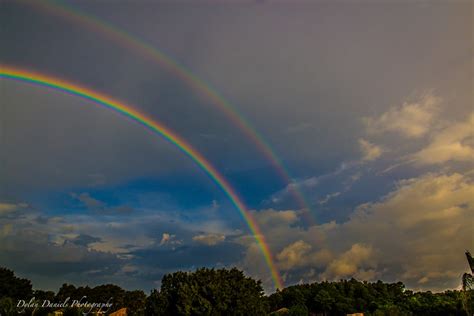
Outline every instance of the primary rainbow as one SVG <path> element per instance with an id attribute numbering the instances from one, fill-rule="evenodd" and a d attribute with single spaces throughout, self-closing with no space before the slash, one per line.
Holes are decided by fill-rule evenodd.
<path id="1" fill-rule="evenodd" d="M 98 34 L 102 34 L 122 46 L 137 51 L 143 56 L 149 60 L 155 62 L 185 83 L 197 93 L 204 96 L 215 106 L 236 126 L 246 135 L 271 164 L 278 173 L 280 177 L 288 184 L 287 188 L 301 209 L 305 211 L 303 214 L 311 224 L 316 224 L 316 219 L 311 216 L 311 209 L 303 194 L 299 191 L 298 186 L 292 179 L 289 172 L 267 142 L 263 138 L 239 112 L 221 95 L 208 83 L 198 77 L 183 65 L 163 52 L 144 42 L 136 38 L 132 35 L 112 25 L 67 4 L 61 1 L 27 1 L 28 3 L 41 8 L 57 16 L 74 21 Z"/>
<path id="2" fill-rule="evenodd" d="M 0 65 L 0 78 L 9 79 L 42 86 L 85 99 L 121 114 L 130 119 L 138 123 L 155 133 L 161 136 L 174 145 L 195 162 L 222 190 L 240 212 L 259 246 L 269 269 L 275 286 L 281 290 L 283 287 L 283 282 L 275 265 L 268 245 L 265 240 L 264 236 L 252 215 L 248 210 L 228 181 L 220 174 L 212 164 L 195 149 L 182 138 L 161 123 L 148 117 L 127 105 L 91 90 L 66 81 L 41 74 L 28 71 L 16 68 Z"/>

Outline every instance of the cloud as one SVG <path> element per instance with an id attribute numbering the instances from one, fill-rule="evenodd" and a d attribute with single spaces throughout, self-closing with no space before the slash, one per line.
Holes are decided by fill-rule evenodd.
<path id="1" fill-rule="evenodd" d="M 377 117 L 370 117 L 364 119 L 368 133 L 370 134 L 374 134 L 382 132 L 395 132 L 407 138 L 417 138 L 423 136 L 429 131 L 434 119 L 438 113 L 441 100 L 440 98 L 435 96 L 431 93 L 426 93 L 419 98 L 418 100 L 404 103 L 400 106 L 392 107 L 386 112 Z"/>
<path id="2" fill-rule="evenodd" d="M 457 173 L 449 175 L 439 174 L 427 174 L 418 178 L 415 178 L 399 181 L 397 189 L 391 193 L 380 202 L 364 204 L 359 207 L 353 216 L 352 223 L 365 223 L 366 217 L 368 217 L 372 220 L 378 219 L 383 223 L 389 223 L 400 229 L 406 229 L 416 227 L 423 224 L 430 224 L 439 220 L 444 221 L 448 221 L 451 219 L 458 219 L 461 214 L 468 215 L 467 209 L 472 209 L 474 206 L 474 185 L 468 177 Z"/>
<path id="3" fill-rule="evenodd" d="M 167 233 L 163 233 L 162 236 L 162 238 L 160 242 L 160 245 L 163 245 L 167 243 L 173 238 L 175 237 L 175 235 L 171 235 Z"/>
<path id="4" fill-rule="evenodd" d="M 97 210 L 95 209 L 100 209 L 104 207 L 105 205 L 106 204 L 90 196 L 90 194 L 86 192 L 78 194 L 74 193 L 70 195 L 74 198 L 75 198 L 84 204 L 87 208 Z"/>
<path id="5" fill-rule="evenodd" d="M 168 234 L 170 233 L 163 233 L 162 236 L 161 240 L 159 244 L 160 246 L 167 245 L 178 245 L 182 243 L 182 241 L 178 240 L 176 240 L 176 235 Z"/>
<path id="6" fill-rule="evenodd" d="M 385 278 L 399 279 L 413 286 L 420 280 L 427 277 L 431 282 L 424 282 L 424 287 L 431 288 L 455 287 L 459 280 L 452 276 L 462 273 L 464 266 L 462 258 L 463 251 L 467 248 L 472 247 L 472 223 L 474 219 L 474 185 L 471 178 L 457 173 L 451 174 L 428 174 L 415 178 L 400 181 L 396 189 L 378 202 L 365 204 L 358 207 L 350 220 L 339 227 L 338 232 L 342 238 L 363 242 L 379 252 L 376 256 L 378 264 L 386 267 Z"/>
<path id="7" fill-rule="evenodd" d="M 192 237 L 192 240 L 196 241 L 196 242 L 204 244 L 209 246 L 213 246 L 225 240 L 225 235 L 221 234 L 216 234 L 210 233 L 212 234 L 203 234 L 197 235 Z"/>
<path id="8" fill-rule="evenodd" d="M 8 224 L 4 224 L 0 229 L 0 237 L 9 235 L 12 231 L 12 229 L 13 225 L 9 223 Z"/>
<path id="9" fill-rule="evenodd" d="M 340 184 L 343 183 L 346 188 L 340 191 L 344 191 L 355 182 L 359 180 L 361 175 L 359 168 L 361 165 L 360 161 L 356 160 L 352 160 L 350 161 L 344 161 L 338 165 L 336 169 L 316 176 L 312 176 L 304 179 L 294 180 L 282 189 L 272 194 L 269 200 L 270 201 L 275 204 L 283 204 L 283 202 L 292 198 L 292 192 L 296 190 L 301 192 L 306 196 L 316 196 L 320 199 L 312 199 L 318 201 L 325 198 L 330 192 L 326 193 L 324 187 L 328 187 L 328 182 L 332 188 L 335 182 Z M 355 172 L 348 176 L 348 172 Z M 321 192 L 326 194 L 321 196 Z"/>
<path id="10" fill-rule="evenodd" d="M 299 240 L 287 246 L 280 252 L 276 256 L 278 266 L 282 271 L 286 271 L 294 269 L 303 268 L 309 268 L 320 267 L 323 265 L 328 263 L 333 257 L 333 255 L 331 251 L 327 249 L 322 249 L 318 251 L 313 251 L 313 246 L 307 242 L 302 240 Z"/>
<path id="11" fill-rule="evenodd" d="M 435 133 L 428 145 L 413 155 L 414 161 L 419 164 L 439 164 L 451 161 L 474 161 L 474 114 L 471 113 L 467 120 L 463 122 L 457 122 Z"/>
<path id="12" fill-rule="evenodd" d="M 87 247 L 91 244 L 93 243 L 100 242 L 102 239 L 98 237 L 90 236 L 92 235 L 83 234 L 79 234 L 79 235 L 68 241 L 76 245 Z"/>
<path id="13" fill-rule="evenodd" d="M 373 201 L 359 205 L 345 222 L 339 223 L 332 222 L 312 226 L 305 228 L 296 226 L 300 212 L 286 211 L 282 214 L 275 210 L 266 210 L 254 214 L 276 259 L 277 264 L 287 283 L 298 282 L 302 279 L 306 282 L 352 277 L 369 280 L 379 278 L 390 281 L 402 281 L 412 288 L 420 289 L 443 290 L 447 288 L 456 288 L 459 284 L 459 276 L 467 269 L 463 255 L 465 249 L 472 248 L 472 224 L 474 220 L 474 183 L 470 172 L 465 174 L 455 173 L 429 173 L 419 176 L 398 181 L 393 189 L 383 197 Z M 241 263 L 249 273 L 265 273 L 265 267 L 254 241 L 250 238 L 245 241 L 247 252 Z"/>
<path id="14" fill-rule="evenodd" d="M 270 209 L 261 211 L 251 211 L 252 216 L 254 217 L 264 235 L 266 242 L 270 249 L 275 255 L 276 263 L 282 274 L 286 282 L 291 282 L 291 277 L 285 275 L 293 269 L 299 269 L 302 274 L 307 269 L 320 268 L 332 258 L 331 252 L 326 249 L 320 250 L 319 243 L 322 243 L 325 238 L 324 232 L 335 223 L 324 224 L 310 227 L 306 230 L 296 225 L 300 221 L 301 212 L 290 210 L 281 211 Z M 238 266 L 251 275 L 261 279 L 267 289 L 272 289 L 273 283 L 267 264 L 262 256 L 260 248 L 255 241 L 254 237 L 249 235 L 245 235 L 234 240 L 244 246 L 247 250 L 240 262 L 238 262 Z M 298 273 L 297 277 L 299 281 L 300 275 Z"/>
<path id="15" fill-rule="evenodd" d="M 82 281 L 87 280 L 91 284 L 97 284 L 114 274 L 123 261 L 114 254 L 95 250 L 88 247 L 91 242 L 98 241 L 98 238 L 83 234 L 65 233 L 64 229 L 66 224 L 62 222 L 58 222 L 53 219 L 46 221 L 35 221 L 38 212 L 30 209 L 25 209 L 20 216 L 14 218 L 0 219 L 0 251 L 2 255 L 0 259 L 0 265 L 9 267 L 31 279 L 36 288 L 55 289 L 65 282 Z M 93 271 L 101 271 L 100 276 L 90 280 L 88 276 Z"/>
<path id="16" fill-rule="evenodd" d="M 70 193 L 71 197 L 75 198 L 85 205 L 89 211 L 97 212 L 104 214 L 125 214 L 129 213 L 133 211 L 132 207 L 126 205 L 114 206 L 109 206 L 104 202 L 92 197 L 89 193 L 85 192 L 80 194 L 74 193 Z"/>
<path id="17" fill-rule="evenodd" d="M 425 84 L 456 98 L 449 112 L 459 114 L 459 103 L 471 108 L 472 98 L 468 80 L 449 80 L 438 86 L 438 78 L 426 78 L 427 70 L 441 71 L 446 78 L 456 78 L 447 63 L 469 47 L 471 17 L 464 6 L 449 11 L 433 6 L 430 14 L 419 14 L 413 6 L 400 6 L 395 15 L 382 8 L 362 9 L 358 15 L 347 14 L 346 10 L 295 8 L 283 16 L 278 8 L 267 8 L 264 15 L 253 9 L 210 16 L 209 12 L 181 16 L 188 22 L 176 26 L 173 19 L 163 19 L 164 26 L 172 26 L 179 36 L 169 36 L 169 28 L 142 29 L 144 37 L 156 38 L 199 74 L 215 84 L 220 94 L 228 97 L 266 139 L 298 181 L 286 189 L 298 188 L 307 196 L 317 212 L 326 214 L 329 224 L 299 227 L 301 216 L 288 189 L 275 197 L 289 202 L 272 210 L 252 213 L 260 223 L 267 242 L 275 254 L 282 254 L 280 263 L 289 283 L 312 271 L 315 278 L 322 275 L 331 262 L 344 262 L 345 255 L 355 244 L 372 249 L 372 256 L 379 260 L 376 270 L 389 277 L 399 275 L 408 280 L 415 274 L 403 274 L 406 268 L 398 258 L 391 255 L 414 245 L 423 236 L 413 235 L 418 228 L 394 226 L 399 219 L 395 211 L 378 224 L 372 213 L 365 215 L 368 225 L 346 217 L 360 203 L 373 212 L 382 214 L 390 198 L 377 199 L 389 190 L 397 191 L 422 179 L 418 174 L 404 173 L 412 182 L 399 182 L 391 189 L 393 178 L 367 183 L 367 171 L 353 168 L 362 178 L 353 192 L 346 192 L 343 182 L 350 176 L 347 172 L 322 178 L 316 176 L 333 171 L 339 162 L 359 159 L 357 139 L 362 134 L 356 118 L 367 114 L 369 103 L 380 104 L 406 90 Z M 0 186 L 14 192 L 10 196 L 44 193 L 73 187 L 126 185 L 141 177 L 158 177 L 161 184 L 169 182 L 162 175 L 201 175 L 190 161 L 153 134 L 144 132 L 143 127 L 90 105 L 91 102 L 6 81 L 4 92 L 7 136 L 1 146 L 6 156 Z M 163 121 L 218 165 L 255 208 L 250 179 L 236 174 L 234 170 L 258 167 L 270 168 L 266 160 L 255 157 L 250 143 L 215 111 L 198 111 L 207 107 L 209 100 L 199 101 L 191 91 L 122 49 L 119 58 L 111 56 L 101 66 L 114 72 L 98 71 L 94 76 L 79 64 L 74 79 L 99 87 L 128 101 L 139 110 Z M 45 242 L 75 238 L 82 233 L 102 240 L 89 245 L 93 250 L 136 256 L 137 247 L 148 255 L 149 261 L 140 265 L 140 271 L 148 271 L 166 253 L 169 269 L 179 266 L 192 267 L 193 258 L 189 254 L 202 258 L 212 249 L 215 256 L 198 260 L 230 262 L 242 254 L 234 250 L 232 260 L 224 260 L 226 252 L 216 253 L 219 247 L 226 249 L 234 239 L 225 232 L 226 240 L 213 247 L 206 247 L 192 240 L 192 236 L 224 232 L 203 226 L 214 226 L 212 222 L 197 220 L 184 228 L 182 222 L 140 214 L 126 219 L 113 218 L 113 210 L 104 216 L 68 216 L 65 223 L 47 224 L 46 220 L 4 223 L 9 236 L 16 233 L 19 224 L 30 225 L 46 233 Z M 438 115 L 437 105 L 429 106 L 423 98 L 389 109 L 385 108 L 368 121 L 371 131 L 390 132 L 390 136 L 399 136 L 429 140 Z M 66 37 L 55 45 L 40 45 L 30 64 L 45 69 L 58 62 L 56 56 L 76 56 L 77 51 Z M 242 264 L 249 270 L 258 271 L 262 256 L 251 237 L 238 239 L 248 250 Z M 159 246 L 163 231 L 178 236 L 188 248 L 181 248 L 179 260 L 168 247 Z M 33 27 L 30 32 L 20 32 L 11 42 L 28 43 L 40 34 L 54 38 L 58 34 Z M 201 28 L 189 35 L 189 24 L 210 18 L 223 28 Z M 92 193 L 81 198 L 92 207 L 100 209 L 110 206 Z M 267 179 L 269 169 L 264 173 L 252 168 L 254 175 L 276 191 L 281 182 Z M 7 60 L 14 62 L 22 57 L 17 44 L 4 51 Z M 468 206 L 452 204 L 442 214 L 463 214 Z M 435 271 L 423 278 L 426 286 L 440 282 Z M 380 80 L 380 69 L 386 69 L 388 64 L 397 65 L 384 80 Z M 224 222 L 230 223 L 225 202 L 218 210 Z M 93 51 L 104 52 L 99 37 L 90 47 Z M 5 22 L 15 29 L 22 19 L 8 18 Z M 281 46 L 281 34 L 299 36 L 287 36 L 291 43 Z M 384 28 L 373 28 L 381 17 L 386 22 Z M 364 136 L 368 142 L 390 148 L 383 143 Z M 200 42 L 209 43 L 197 50 L 189 48 Z M 60 76 L 68 76 L 61 67 L 53 67 Z M 411 213 L 425 212 L 424 205 L 420 204 Z M 292 254 L 300 255 L 300 264 L 290 260 Z M 326 200 L 335 192 L 342 192 L 338 199 Z M 260 277 L 266 275 L 268 269 L 263 261 Z M 193 113 L 191 119 L 183 120 L 182 112 Z M 214 190 L 206 200 L 221 197 Z M 416 253 L 399 252 L 401 256 L 416 257 Z M 323 259 L 314 259 L 319 252 L 329 254 Z M 335 207 L 334 203 L 344 204 L 344 213 Z M 379 249 L 390 258 L 385 261 L 380 257 Z M 362 266 L 357 272 L 370 271 L 371 267 Z M 449 38 L 452 45 L 437 45 Z M 469 67 L 460 67 L 470 77 Z M 227 20 L 232 13 L 232 23 L 219 23 Z M 183 40 L 183 36 L 192 36 L 192 41 Z M 426 49 L 436 47 L 428 56 Z M 112 67 L 122 60 L 122 67 Z M 162 270 L 155 272 L 159 280 Z M 343 226 L 343 220 L 352 225 Z"/>
<path id="18" fill-rule="evenodd" d="M 29 206 L 25 203 L 10 203 L 0 202 L 0 215 L 4 215 L 15 212 L 16 211 L 19 209 L 28 207 Z"/>
<path id="19" fill-rule="evenodd" d="M 365 280 L 371 280 L 375 275 L 373 255 L 373 250 L 371 246 L 356 243 L 351 246 L 349 250 L 343 253 L 337 258 L 330 262 L 330 263 L 322 275 L 324 279 L 336 280 L 341 278 L 352 277 L 361 278 Z"/>
<path id="20" fill-rule="evenodd" d="M 298 216 L 296 212 L 291 210 L 281 211 L 276 211 L 272 209 L 269 209 L 258 212 L 255 212 L 254 215 L 259 223 L 264 226 L 268 226 L 279 225 L 282 223 L 291 224 L 298 220 Z"/>
<path id="21" fill-rule="evenodd" d="M 1 139 L 2 157 L 6 163 L 2 167 L 0 185 L 5 186 L 8 182 L 8 189 L 13 191 L 13 195 L 20 194 L 25 187 L 36 189 L 56 189 L 66 187 L 102 187 L 106 184 L 115 185 L 148 174 L 158 174 L 182 168 L 195 170 L 192 164 L 182 164 L 186 159 L 178 152 L 171 150 L 168 144 L 155 135 L 144 132 L 143 128 L 95 106 L 89 101 L 46 90 L 40 87 L 33 87 L 19 83 L 4 81 L 5 88 L 2 96 L 5 100 L 4 104 L 6 117 L 2 121 L 9 136 Z M 36 168 L 30 163 L 33 156 L 42 168 Z M 123 168 L 127 164 L 135 166 L 133 168 Z M 29 121 L 28 127 L 21 122 Z M 112 129 L 120 132 L 112 133 Z M 50 123 L 45 126 L 44 122 Z"/>
<path id="22" fill-rule="evenodd" d="M 140 210 L 140 216 L 125 217 L 118 214 L 103 216 L 85 213 L 51 217 L 46 212 L 26 207 L 25 211 L 11 213 L 0 217 L 0 252 L 3 254 L 0 259 L 0 265 L 7 266 L 31 279 L 35 287 L 56 290 L 63 282 L 95 284 L 113 283 L 130 288 L 141 288 L 148 290 L 158 285 L 163 275 L 180 269 L 187 270 L 203 266 L 231 266 L 243 256 L 243 246 L 230 240 L 222 240 L 223 236 L 239 236 L 243 233 L 217 225 L 216 220 L 196 222 L 182 222 L 176 219 L 176 214 L 154 210 L 147 212 Z M 216 244 L 210 245 L 214 237 Z M 198 241 L 192 239 L 198 235 Z"/>
<path id="23" fill-rule="evenodd" d="M 342 192 L 335 192 L 333 193 L 327 194 L 324 198 L 319 200 L 318 203 L 321 205 L 327 204 L 331 199 L 338 197 L 341 193 Z"/>
<path id="24" fill-rule="evenodd" d="M 381 147 L 371 143 L 368 141 L 364 139 L 360 139 L 358 140 L 359 146 L 363 156 L 362 159 L 364 161 L 371 161 L 375 160 L 381 156 L 383 151 Z"/>
<path id="25" fill-rule="evenodd" d="M 297 266 L 303 264 L 305 255 L 306 257 L 312 248 L 312 246 L 302 240 L 299 240 L 288 246 L 284 248 L 281 252 L 277 254 L 276 258 L 278 259 L 281 268 L 287 270 Z"/>

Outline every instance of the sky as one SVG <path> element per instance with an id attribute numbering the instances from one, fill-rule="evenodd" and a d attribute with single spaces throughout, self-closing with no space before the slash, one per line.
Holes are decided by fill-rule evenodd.
<path id="1" fill-rule="evenodd" d="M 166 125 L 203 155 L 237 192 L 259 227 L 285 285 L 349 278 L 371 281 L 404 282 L 410 289 L 439 291 L 459 288 L 462 274 L 468 270 L 463 251 L 474 248 L 474 146 L 472 1 L 413 1 L 392 2 L 306 1 L 132 1 L 72 1 L 66 7 L 45 1 L 43 6 L 26 1 L 2 1 L 0 13 L 0 65 L 59 78 L 121 101 Z M 224 192 L 199 166 L 168 141 L 126 118 L 82 98 L 40 86 L 2 78 L 0 84 L 0 264 L 33 281 L 34 288 L 57 290 L 65 282 L 83 285 L 114 283 L 129 289 L 150 290 L 159 286 L 163 274 L 202 267 L 238 267 L 262 282 L 267 293 L 276 290 L 267 263 L 246 222 Z M 137 41 L 162 53 L 186 68 L 200 83 L 218 93 L 257 132 L 279 160 L 288 176 L 283 176 L 257 143 L 206 94 L 166 67 L 143 54 Z M 125 44 L 76 18 L 79 14 L 130 35 L 135 40 Z M 304 197 L 304 204 L 294 197 L 295 190 Z M 58 7 L 70 14 L 58 14 Z"/>

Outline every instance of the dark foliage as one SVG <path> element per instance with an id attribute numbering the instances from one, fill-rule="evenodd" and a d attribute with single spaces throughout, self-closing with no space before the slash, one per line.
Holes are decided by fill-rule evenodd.
<path id="1" fill-rule="evenodd" d="M 30 280 L 19 278 L 14 275 L 14 272 L 8 269 L 0 267 L 0 298 L 9 297 L 14 300 L 23 299 L 30 299 L 33 294 L 32 285 Z"/>
<path id="2" fill-rule="evenodd" d="M 177 272 L 163 276 L 161 290 L 153 290 L 148 297 L 141 291 L 127 291 L 115 285 L 110 284 L 93 287 L 76 287 L 70 284 L 63 284 L 56 294 L 50 291 L 32 290 L 31 281 L 16 277 L 11 270 L 0 268 L 0 315 L 31 315 L 40 316 L 45 315 L 61 308 L 32 308 L 20 309 L 16 307 L 18 300 L 27 300 L 32 299 L 36 302 L 62 302 L 68 298 L 79 299 L 85 296 L 89 302 L 107 302 L 112 296 L 113 304 L 112 311 L 127 307 L 129 315 L 135 316 L 154 315 L 324 315 L 345 315 L 349 313 L 362 312 L 366 315 L 388 316 L 405 315 L 466 315 L 464 302 L 468 296 L 469 308 L 473 309 L 472 292 L 448 291 L 442 293 L 422 292 L 415 292 L 405 289 L 404 283 L 360 282 L 355 279 L 290 286 L 269 296 L 264 296 L 261 282 L 245 276 L 242 271 L 235 269 L 199 269 L 194 272 Z M 82 315 L 83 310 L 75 308 L 63 308 L 64 315 Z"/>
<path id="3" fill-rule="evenodd" d="M 384 283 L 380 281 L 374 283 L 362 282 L 352 279 L 335 282 L 326 282 L 291 286 L 269 296 L 268 300 L 271 310 L 275 311 L 287 307 L 291 313 L 292 309 L 298 310 L 297 315 L 303 315 L 301 306 L 305 306 L 307 310 L 306 315 L 310 313 L 322 315 L 344 315 L 352 313 L 362 312 L 366 315 L 466 315 L 462 305 L 461 291 L 447 291 L 443 293 L 419 292 L 415 293 L 405 289 L 403 283 Z"/>
<path id="4" fill-rule="evenodd" d="M 191 273 L 179 272 L 164 276 L 162 281 L 161 290 L 152 292 L 147 303 L 147 315 L 261 315 L 265 315 L 267 311 L 265 301 L 263 298 L 263 289 L 260 282 L 244 276 L 242 272 L 234 268 L 230 270 L 222 269 L 216 270 L 203 268 Z"/>

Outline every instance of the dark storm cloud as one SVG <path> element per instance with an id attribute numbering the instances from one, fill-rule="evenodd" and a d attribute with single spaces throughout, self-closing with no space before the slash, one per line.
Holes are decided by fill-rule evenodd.
<path id="1" fill-rule="evenodd" d="M 93 243 L 102 241 L 101 240 L 101 238 L 96 237 L 85 234 L 79 234 L 78 236 L 68 241 L 76 245 L 86 247 L 90 244 Z"/>
<path id="2" fill-rule="evenodd" d="M 156 173 L 176 169 L 174 168 L 197 170 L 191 163 L 159 137 L 152 135 L 139 126 L 108 111 L 76 98 L 43 90 L 39 88 L 24 87 L 17 83 L 2 81 L 2 95 L 8 101 L 2 102 L 3 113 L 10 119 L 1 119 L 4 130 L 2 141 L 2 166 L 3 170 L 2 185 L 5 189 L 20 187 L 42 186 L 42 188 L 66 186 L 96 186 L 101 183 L 110 184 L 133 176 L 142 175 L 146 172 Z M 97 174 L 100 174 L 100 183 L 97 182 Z M 35 157 L 34 164 L 31 157 Z"/>
<path id="3" fill-rule="evenodd" d="M 130 104 L 164 123 L 186 139 L 207 156 L 217 155 L 213 161 L 230 160 L 236 161 L 244 154 L 246 159 L 239 159 L 251 163 L 250 154 L 243 150 L 229 152 L 232 148 L 246 146 L 246 141 L 240 134 L 236 135 L 223 116 L 213 109 L 194 92 L 171 73 L 130 50 L 116 45 L 112 39 L 103 37 L 73 22 L 50 16 L 46 12 L 36 11 L 34 6 L 9 4 L 5 13 L 2 38 L 9 42 L 9 48 L 0 51 L 4 63 L 37 70 L 79 83 Z M 26 94 L 25 99 L 16 100 L 32 112 L 36 109 L 48 114 L 47 122 L 56 122 L 45 131 L 25 138 L 23 146 L 29 148 L 34 138 L 39 146 L 45 146 L 44 138 L 48 138 L 48 145 L 55 144 L 54 149 L 60 146 L 66 147 L 69 152 L 79 148 L 85 153 L 76 153 L 83 161 L 52 152 L 48 155 L 58 157 L 57 161 L 67 162 L 86 178 L 91 186 L 115 180 L 123 171 L 118 164 L 133 166 L 136 174 L 174 169 L 178 166 L 181 170 L 188 168 L 195 172 L 197 168 L 191 163 L 186 164 L 186 159 L 174 158 L 182 154 L 165 145 L 156 146 L 152 137 L 142 130 L 111 121 L 110 114 L 97 115 L 97 111 L 84 115 L 84 106 L 75 106 L 79 102 L 73 97 L 62 98 L 50 94 L 32 104 L 36 96 L 27 97 L 31 90 L 20 88 L 20 94 Z M 33 116 L 19 117 L 22 121 L 28 120 L 31 129 L 41 130 L 44 118 Z M 21 122 L 13 122 L 7 126 L 11 139 L 17 132 L 12 125 L 21 125 Z M 20 113 L 10 113 L 11 107 L 18 109 L 18 105 L 8 102 L 6 110 L 10 117 Z M 77 108 L 61 111 L 59 105 L 65 103 Z M 85 149 L 83 143 L 77 144 L 77 137 L 89 138 Z M 125 6 L 117 6 L 115 12 L 124 13 Z M 211 141 L 202 135 L 220 135 Z M 183 36 L 178 36 L 173 41 L 183 44 Z M 47 159 L 39 156 L 41 163 L 47 166 Z M 56 169 L 63 169 L 60 163 L 56 162 Z M 11 152 L 9 157 L 16 157 L 16 152 Z M 38 40 L 49 43 L 41 46 Z M 6 95 L 4 99 L 18 98 Z M 30 22 L 23 23 L 26 15 Z M 68 176 L 63 176 L 64 182 L 68 181 Z M 9 85 L 5 91 L 13 90 Z M 31 46 L 37 47 L 32 53 Z M 15 19 L 15 14 L 22 18 Z"/>
<path id="4" fill-rule="evenodd" d="M 35 288 L 57 289 L 63 282 L 81 282 L 88 279 L 88 273 L 100 271 L 101 277 L 107 278 L 117 272 L 124 263 L 115 254 L 92 250 L 86 247 L 89 243 L 100 240 L 91 236 L 80 235 L 71 241 L 60 244 L 53 243 L 49 240 L 48 231 L 54 225 L 42 226 L 29 225 L 17 220 L 12 223 L 1 222 L 3 231 L 0 249 L 2 253 L 0 260 L 0 265 L 14 270 L 18 273 L 32 279 Z M 9 230 L 4 229 L 11 226 Z"/>
<path id="5" fill-rule="evenodd" d="M 296 4 L 291 10 L 286 10 L 289 4 L 262 6 L 239 6 L 230 11 L 224 6 L 171 6 L 162 4 L 121 5 L 110 11 L 107 6 L 95 3 L 83 3 L 80 8 L 132 33 L 166 52 L 196 72 L 199 77 L 212 83 L 250 122 L 268 140 L 295 178 L 304 178 L 330 172 L 349 156 L 358 155 L 357 137 L 362 134 L 360 121 L 354 119 L 392 105 L 416 89 L 434 88 L 445 90 L 455 89 L 458 98 L 469 97 L 461 87 L 443 86 L 433 80 L 447 61 L 459 59 L 458 52 L 469 49 L 462 40 L 466 36 L 463 18 L 456 18 L 456 23 L 449 22 L 459 12 L 464 12 L 461 4 L 452 6 L 399 4 L 392 6 L 393 12 L 382 5 L 362 5 L 355 8 L 358 14 L 352 13 L 353 6 Z M 205 97 L 198 95 L 175 77 L 141 55 L 132 47 L 120 47 L 111 39 L 87 31 L 81 26 L 27 6 L 21 7 L 32 22 L 26 23 L 13 17 L 23 11 L 8 4 L 4 39 L 9 43 L 0 51 L 5 61 L 47 70 L 54 69 L 58 75 L 77 80 L 106 93 L 126 100 L 165 122 L 217 163 L 220 170 L 263 170 L 268 166 L 243 134 L 216 110 Z M 176 169 L 175 157 L 181 156 L 166 146 L 151 146 L 139 130 L 131 132 L 126 124 L 112 123 L 108 115 L 84 118 L 82 128 L 72 123 L 83 107 L 72 115 L 43 109 L 58 126 L 55 130 L 72 131 L 61 138 L 46 135 L 49 144 L 64 144 L 62 151 L 75 154 L 51 154 L 37 157 L 49 175 L 59 174 L 72 165 L 90 186 L 97 185 L 96 174 L 102 175 L 99 184 L 130 176 L 131 168 L 124 174 L 123 165 L 132 166 L 135 174 Z M 26 135 L 19 148 L 30 148 L 34 140 L 44 148 L 45 142 L 38 141 L 37 137 Z M 443 33 L 457 49 L 449 49 L 450 45 L 440 45 L 437 34 Z M 78 175 L 60 175 L 64 182 L 79 182 Z M 66 101 L 48 97 L 43 103 L 62 103 Z M 185 166 L 195 170 L 193 165 L 179 159 L 179 168 Z M 15 174 L 27 169 L 28 164 L 18 164 Z M 22 161 L 20 154 L 11 152 L 12 161 Z M 19 116 L 34 128 L 36 120 Z M 53 168 L 47 168 L 52 156 L 58 157 Z M 8 124 L 11 140 L 17 132 Z M 74 140 L 87 138 L 88 147 Z M 66 129 L 55 116 L 72 126 Z M 39 39 L 46 41 L 50 45 L 39 45 Z M 211 139 L 198 135 L 219 135 Z M 75 151 L 78 147 L 88 154 Z M 119 136 L 110 134 L 122 130 Z M 140 16 L 139 23 L 132 16 Z"/>
<path id="6" fill-rule="evenodd" d="M 22 273 L 38 274 L 56 278 L 60 278 L 70 274 L 80 274 L 95 270 L 99 270 L 108 273 L 112 273 L 118 270 L 121 264 L 119 260 L 115 255 L 89 250 L 80 242 L 66 243 L 63 245 L 54 245 L 43 242 L 33 241 L 32 238 L 39 237 L 33 233 L 29 232 L 26 236 L 24 235 L 16 236 L 16 238 L 7 238 L 3 239 L 4 244 L 2 248 L 3 255 L 0 265 L 10 267 L 17 270 Z"/>
<path id="7" fill-rule="evenodd" d="M 70 234 L 73 230 L 74 223 L 68 223 L 63 218 L 51 217 L 38 210 L 32 208 L 20 202 L 9 216 L 0 216 L 0 250 L 2 254 L 0 261 L 0 265 L 8 267 L 31 278 L 36 287 L 43 284 L 48 288 L 61 285 L 61 280 L 79 280 L 91 271 L 102 271 L 106 274 L 112 274 L 121 267 L 121 260 L 114 254 L 95 250 L 87 247 L 90 243 L 99 242 L 100 238 L 85 234 L 79 234 L 73 237 L 65 238 L 63 242 L 58 242 L 57 236 Z M 36 280 L 44 280 L 39 284 L 35 283 Z"/>
<path id="8" fill-rule="evenodd" d="M 166 212 L 143 213 L 139 216 L 131 217 L 115 212 L 106 216 L 90 215 L 80 215 L 52 216 L 23 204 L 2 203 L 0 207 L 2 214 L 0 218 L 0 249 L 3 255 L 0 259 L 0 265 L 13 269 L 21 275 L 32 279 L 35 287 L 41 288 L 56 289 L 64 282 L 96 284 L 114 282 L 129 288 L 138 288 L 149 289 L 158 286 L 163 274 L 175 271 L 179 268 L 188 270 L 203 266 L 227 266 L 238 260 L 245 250 L 242 246 L 231 241 L 219 242 L 204 245 L 193 240 L 193 236 L 202 236 L 216 232 L 223 236 L 229 232 L 222 223 L 201 221 L 200 223 L 179 221 L 180 216 Z M 95 201 L 92 206 L 98 206 Z"/>

